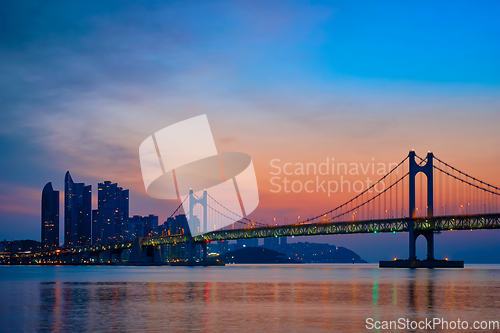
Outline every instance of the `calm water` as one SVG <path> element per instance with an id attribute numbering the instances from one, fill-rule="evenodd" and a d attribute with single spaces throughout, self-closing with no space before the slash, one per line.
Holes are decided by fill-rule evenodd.
<path id="1" fill-rule="evenodd" d="M 500 320 L 500 265 L 470 265 L 463 269 L 406 270 L 378 269 L 376 265 L 310 265 L 229 265 L 225 267 L 185 267 L 27 266 L 0 266 L 0 329 L 5 332 L 40 331 L 72 332 L 129 331 L 174 332 L 367 332 L 365 320 L 369 317 L 378 320 L 397 320 L 404 317 L 413 320 L 438 317 L 447 320 Z"/>

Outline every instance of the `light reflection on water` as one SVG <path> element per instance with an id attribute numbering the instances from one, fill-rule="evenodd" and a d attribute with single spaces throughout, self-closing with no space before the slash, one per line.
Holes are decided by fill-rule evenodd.
<path id="1" fill-rule="evenodd" d="M 217 268 L 151 267 L 0 267 L 0 328 L 4 331 L 62 331 L 66 332 L 131 331 L 147 330 L 152 331 L 182 332 L 187 331 L 214 332 L 364 332 L 367 316 L 378 320 L 396 320 L 401 317 L 416 320 L 437 317 L 449 320 L 500 320 L 500 265 L 486 265 L 458 270 L 382 270 L 370 265 L 352 267 L 347 265 L 238 265 Z"/>

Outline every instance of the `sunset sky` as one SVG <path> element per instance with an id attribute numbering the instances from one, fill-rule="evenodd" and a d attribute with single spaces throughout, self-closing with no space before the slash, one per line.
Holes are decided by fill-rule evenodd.
<path id="1" fill-rule="evenodd" d="M 347 163 L 399 163 L 413 148 L 422 157 L 431 149 L 440 159 L 490 184 L 500 186 L 500 3 L 494 1 L 452 2 L 383 1 L 379 2 L 327 1 L 104 1 L 0 1 L 0 239 L 40 239 L 40 203 L 42 187 L 50 180 L 61 193 L 60 229 L 62 235 L 64 174 L 69 169 L 74 181 L 92 185 L 95 200 L 98 181 L 110 180 L 130 190 L 130 215 L 157 214 L 162 223 L 180 203 L 149 198 L 143 186 L 138 153 L 140 142 L 168 125 L 206 113 L 218 151 L 246 152 L 253 158 L 259 187 L 260 205 L 250 217 L 269 222 L 276 216 L 278 223 L 324 212 L 351 198 L 356 193 L 320 194 L 271 193 L 271 160 L 278 159 L 283 163 L 321 163 L 328 158 Z M 436 256 L 475 262 L 500 262 L 500 231 L 447 232 L 436 236 Z M 408 257 L 407 233 L 392 235 L 323 236 L 299 240 L 331 243 L 352 249 L 368 261 Z M 419 239 L 419 254 L 426 244 Z"/>

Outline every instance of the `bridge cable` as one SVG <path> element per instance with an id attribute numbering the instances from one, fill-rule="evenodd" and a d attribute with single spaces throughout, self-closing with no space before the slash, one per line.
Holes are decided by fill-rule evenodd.
<path id="1" fill-rule="evenodd" d="M 361 207 L 385 193 L 393 187 L 398 183 L 404 179 L 405 177 L 409 175 L 409 172 L 399 179 L 393 184 L 387 188 L 383 191 L 373 197 L 367 201 L 355 207 L 351 208 L 351 209 L 336 216 L 326 220 L 324 221 L 330 221 L 337 218 L 347 214 Z M 305 222 L 301 222 L 297 224 L 301 224 Z"/>
<path id="2" fill-rule="evenodd" d="M 408 159 L 408 156 L 404 159 L 388 173 L 381 178 L 376 182 L 369 187 L 367 189 L 350 200 L 341 205 L 322 214 L 297 223 L 298 224 L 304 224 L 324 216 L 340 209 L 348 205 L 348 204 L 352 204 L 352 202 L 366 193 L 377 185 L 392 173 Z M 331 220 L 332 218 L 328 219 L 326 220 Z M 385 192 L 381 192 L 380 194 L 386 192 L 384 191 Z"/>
<path id="3" fill-rule="evenodd" d="M 269 226 L 268 224 L 262 223 L 257 222 L 247 218 L 239 215 L 240 214 L 235 213 L 226 207 L 214 198 L 208 193 L 207 194 L 213 201 L 232 214 L 233 214 L 240 218 L 237 222 L 243 223 L 248 225 L 252 224 L 256 224 L 264 226 Z M 249 222 L 250 223 L 240 221 L 240 220 L 244 220 Z M 233 218 L 229 218 L 233 220 L 235 219 Z M 214 211 L 215 211 L 217 212 L 218 211 L 214 209 Z M 226 215 L 220 214 L 224 216 Z"/>
<path id="4" fill-rule="evenodd" d="M 471 183 L 467 181 L 457 177 L 443 170 L 438 167 L 434 166 L 434 168 L 451 177 L 462 182 L 462 183 L 467 184 L 476 188 L 495 195 L 500 196 L 500 193 L 494 192 L 479 186 Z M 488 185 L 487 183 L 483 183 L 482 181 L 483 184 Z M 491 186 L 489 186 L 495 188 L 497 187 Z M 470 178 L 472 178 L 471 176 Z"/>
<path id="5" fill-rule="evenodd" d="M 441 160 L 435 156 L 434 157 L 434 158 L 446 166 L 463 175 L 474 180 L 475 181 L 493 188 L 500 191 L 500 188 L 484 182 L 463 172 L 455 168 Z"/>
<path id="6" fill-rule="evenodd" d="M 189 196 L 186 196 L 179 206 L 177 208 L 169 217 L 169 218 L 173 216 L 182 206 L 184 202 L 185 202 L 188 197 Z"/>

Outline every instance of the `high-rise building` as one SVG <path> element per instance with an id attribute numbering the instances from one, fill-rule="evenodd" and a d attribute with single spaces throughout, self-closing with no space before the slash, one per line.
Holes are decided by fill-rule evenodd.
<path id="1" fill-rule="evenodd" d="M 145 221 L 144 232 L 144 237 L 157 237 L 158 235 L 158 216 L 151 214 L 149 216 L 145 216 L 144 218 L 146 222 Z"/>
<path id="2" fill-rule="evenodd" d="M 129 218 L 127 222 L 123 224 L 122 231 L 122 236 L 124 241 L 132 240 L 136 238 L 147 237 L 154 237 L 158 236 L 158 216 L 154 215 L 144 216 L 135 215 Z"/>
<path id="3" fill-rule="evenodd" d="M 104 244 L 109 242 L 113 242 L 125 240 L 124 229 L 126 223 L 129 217 L 129 190 L 124 190 L 115 183 L 111 183 L 110 181 L 106 181 L 103 183 L 98 183 L 98 209 L 92 212 L 92 242 L 95 244 Z"/>
<path id="4" fill-rule="evenodd" d="M 103 231 L 101 228 L 103 221 L 101 221 L 101 216 L 100 218 L 99 210 L 95 209 L 97 210 L 92 210 L 92 244 L 100 244 L 102 243 Z"/>
<path id="5" fill-rule="evenodd" d="M 67 247 L 85 245 L 89 245 L 91 242 L 91 185 L 86 185 L 83 183 L 75 183 L 73 180 L 68 170 L 65 176 L 65 201 L 64 244 Z"/>
<path id="6" fill-rule="evenodd" d="M 166 236 L 186 234 L 190 234 L 189 225 L 185 214 L 180 214 L 173 217 L 169 217 L 162 225 L 158 227 L 158 231 L 159 235 Z M 166 260 L 170 262 L 180 260 L 184 260 L 189 258 L 189 245 L 184 243 L 180 243 L 178 244 L 170 244 L 165 246 L 165 252 Z"/>
<path id="7" fill-rule="evenodd" d="M 50 181 L 44 187 L 42 191 L 41 208 L 41 244 L 42 250 L 51 250 L 57 248 L 59 245 L 59 191 L 54 191 L 54 190 Z"/>
<path id="8" fill-rule="evenodd" d="M 184 234 L 190 233 L 187 218 L 185 214 L 179 214 L 174 217 L 170 217 L 164 222 L 162 226 L 159 227 L 159 233 L 164 236 Z"/>

